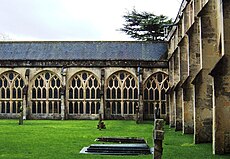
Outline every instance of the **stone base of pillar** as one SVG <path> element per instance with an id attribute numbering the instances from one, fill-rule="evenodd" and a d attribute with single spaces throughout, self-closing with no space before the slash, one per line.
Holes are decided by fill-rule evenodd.
<path id="1" fill-rule="evenodd" d="M 193 134 L 194 133 L 194 129 L 193 126 L 191 126 L 187 125 L 189 126 L 184 126 L 184 128 L 183 133 L 186 134 Z"/>
<path id="2" fill-rule="evenodd" d="M 182 121 L 176 121 L 175 130 L 176 131 L 182 131 Z"/>

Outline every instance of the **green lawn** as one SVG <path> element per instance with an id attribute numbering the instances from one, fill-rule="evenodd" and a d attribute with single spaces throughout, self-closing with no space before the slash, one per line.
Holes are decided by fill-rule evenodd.
<path id="1" fill-rule="evenodd" d="M 128 137 L 142 137 L 146 139 L 150 147 L 152 145 L 152 131 L 153 127 L 151 122 L 136 125 L 134 121 L 105 121 L 107 129 L 101 131 L 96 129 L 98 121 L 94 120 L 70 120 L 66 121 L 50 120 L 30 120 L 24 121 L 24 125 L 19 126 L 17 120 L 0 120 L 0 158 L 6 159 L 11 158 L 19 159 L 22 158 L 28 158 L 32 159 L 37 158 L 50 158 L 55 159 L 59 158 L 62 159 L 66 158 L 68 159 L 75 158 L 79 159 L 102 158 L 106 159 L 111 158 L 121 158 L 132 159 L 139 158 L 148 159 L 152 158 L 152 155 L 134 156 L 118 156 L 96 155 L 79 154 L 79 152 L 82 148 L 94 143 L 97 137 L 107 136 Z M 215 159 L 220 158 L 230 158 L 230 156 L 213 156 L 211 150 L 211 144 L 196 145 L 192 144 L 192 136 L 188 135 L 181 135 L 181 133 L 169 129 L 167 125 L 164 143 L 164 159 L 179 158 L 185 159 L 190 158 L 209 158 Z"/>

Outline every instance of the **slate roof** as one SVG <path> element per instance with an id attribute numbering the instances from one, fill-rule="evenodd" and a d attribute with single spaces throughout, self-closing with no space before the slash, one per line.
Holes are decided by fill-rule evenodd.
<path id="1" fill-rule="evenodd" d="M 28 42 L 0 42 L 0 60 L 150 60 L 154 61 L 158 60 L 166 53 L 167 49 L 167 43 L 163 42 L 150 42 L 128 41 L 68 41 L 35 41 Z"/>

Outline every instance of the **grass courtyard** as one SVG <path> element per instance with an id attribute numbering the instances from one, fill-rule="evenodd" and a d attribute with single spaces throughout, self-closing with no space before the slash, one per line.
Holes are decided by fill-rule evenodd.
<path id="1" fill-rule="evenodd" d="M 93 159 L 97 158 L 106 159 L 112 158 L 135 159 L 148 159 L 152 158 L 152 155 L 133 156 L 123 156 L 93 155 L 79 154 L 79 152 L 82 148 L 97 142 L 93 141 L 98 137 L 112 136 L 115 137 L 143 137 L 148 143 L 148 145 L 152 147 L 152 132 L 153 126 L 151 122 L 147 122 L 143 124 L 135 124 L 135 121 L 119 121 L 110 120 L 105 122 L 107 129 L 101 131 L 96 129 L 97 120 L 69 120 L 65 121 L 51 120 L 28 120 L 24 121 L 24 125 L 20 126 L 18 124 L 18 120 L 0 120 L 0 159 L 32 159 L 36 158 L 57 159 L 69 159 L 73 158 L 82 159 Z M 230 156 L 216 156 L 212 155 L 211 144 L 204 144 L 194 145 L 192 135 L 182 135 L 181 132 L 176 132 L 166 126 L 165 129 L 164 151 L 163 156 L 164 159 L 205 159 L 224 159 L 230 158 Z"/>

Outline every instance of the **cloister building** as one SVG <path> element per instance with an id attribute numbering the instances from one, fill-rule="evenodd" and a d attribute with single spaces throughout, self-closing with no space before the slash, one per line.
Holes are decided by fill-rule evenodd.
<path id="1" fill-rule="evenodd" d="M 1 58 L 0 63 L 0 118 L 17 118 L 21 106 L 23 106 L 24 114 L 24 119 L 97 119 L 100 112 L 105 119 L 132 119 L 139 118 L 139 120 L 148 119 L 153 119 L 154 109 L 157 104 L 160 107 L 162 116 L 166 116 L 167 103 L 166 102 L 166 93 L 169 87 L 168 80 L 168 66 L 166 57 L 167 49 L 167 43 L 163 42 L 98 42 L 89 41 L 87 42 L 0 42 L 0 54 Z"/>
<path id="2" fill-rule="evenodd" d="M 154 119 L 154 107 L 159 107 L 161 115 L 171 127 L 175 127 L 175 131 L 181 131 L 185 134 L 194 134 L 194 144 L 211 142 L 213 146 L 213 154 L 219 154 L 230 153 L 230 34 L 230 0 L 183 0 L 176 19 L 167 36 L 165 42 L 148 42 L 134 41 L 128 42 L 120 41 L 97 41 L 79 42 L 75 41 L 69 42 L 65 41 L 43 42 L 0 42 L 0 118 L 18 118 L 20 107 L 23 107 L 24 119 L 97 119 L 101 113 L 104 119 L 131 119 L 139 121 Z"/>

